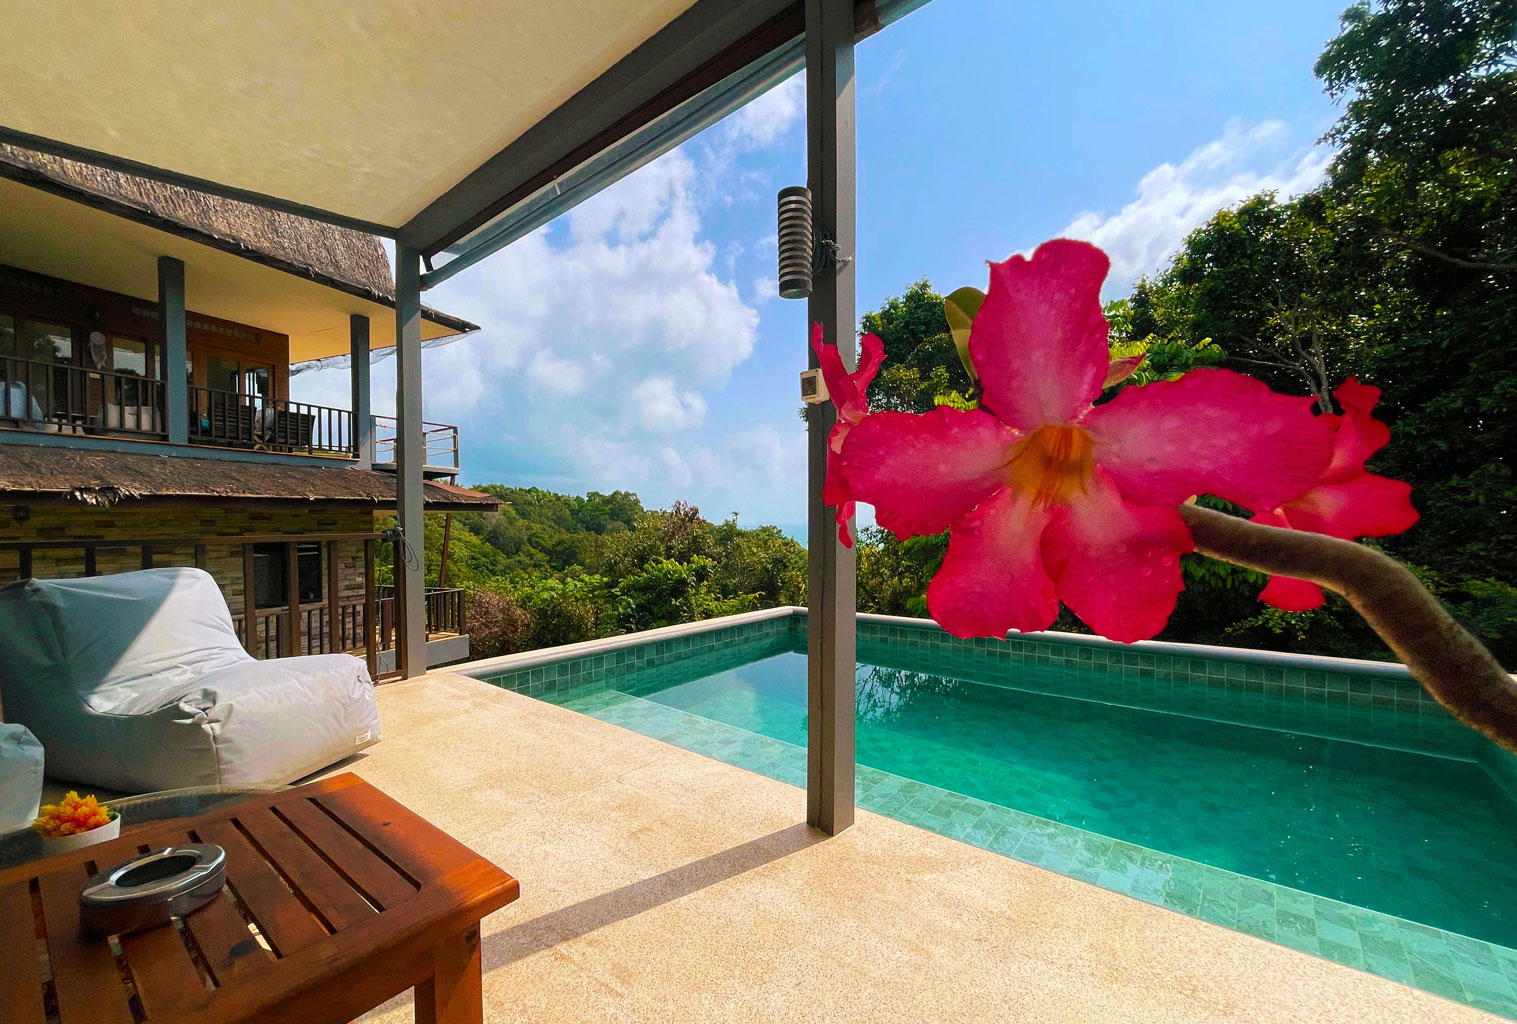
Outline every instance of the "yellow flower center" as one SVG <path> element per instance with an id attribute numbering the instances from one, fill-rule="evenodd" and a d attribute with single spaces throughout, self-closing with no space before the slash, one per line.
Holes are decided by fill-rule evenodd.
<path id="1" fill-rule="evenodd" d="M 1042 507 L 1064 502 L 1073 494 L 1084 491 L 1093 471 L 1093 443 L 1090 435 L 1081 428 L 1064 425 L 1042 427 L 1014 447 L 1009 467 L 1009 481 L 1014 493 L 1031 497 L 1037 506 Z"/>

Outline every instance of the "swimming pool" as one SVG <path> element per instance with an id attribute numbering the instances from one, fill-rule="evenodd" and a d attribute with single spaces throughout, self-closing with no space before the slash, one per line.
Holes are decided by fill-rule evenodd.
<path id="1" fill-rule="evenodd" d="M 1388 671 L 1320 659 L 1298 660 L 1292 685 L 1284 669 L 1198 657 L 1200 669 L 1166 647 L 1120 649 L 1090 641 L 1021 641 L 1025 650 L 951 639 L 924 624 L 861 621 L 856 693 L 860 805 L 1111 889 L 1517 1017 L 1517 889 L 1507 875 L 1517 816 L 1506 755 L 1454 722 Z M 633 647 L 495 674 L 491 681 L 797 784 L 804 784 L 806 729 L 804 615 L 750 623 L 733 636 L 696 634 L 682 652 Z"/>

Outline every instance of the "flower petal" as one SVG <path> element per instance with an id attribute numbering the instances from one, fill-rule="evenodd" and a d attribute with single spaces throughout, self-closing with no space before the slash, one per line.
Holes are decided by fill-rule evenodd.
<path id="1" fill-rule="evenodd" d="M 1165 626 L 1183 587 L 1179 556 L 1195 548 L 1189 533 L 1174 507 L 1134 505 L 1124 500 L 1108 473 L 1097 469 L 1087 490 L 1060 507 L 1043 540 L 1043 558 L 1061 599 L 1083 621 L 1099 634 L 1125 643 L 1154 637 Z"/>
<path id="2" fill-rule="evenodd" d="M 840 419 L 847 419 L 856 412 L 859 394 L 836 346 L 825 343 L 822 325 L 816 322 L 813 326 L 810 342 L 826 385 L 829 397 L 836 409 Z"/>
<path id="3" fill-rule="evenodd" d="M 1103 251 L 1085 242 L 1057 239 L 1040 245 L 1029 260 L 1019 255 L 992 265 L 989 291 L 973 322 L 969 343 L 970 356 L 983 386 L 981 405 L 1014 427 L 1030 431 L 1045 425 L 1069 423 L 1099 395 L 1109 367 L 1108 326 L 1102 313 L 1099 292 L 1110 265 Z"/>
<path id="4" fill-rule="evenodd" d="M 1114 359 L 1110 362 L 1102 385 L 1103 389 L 1111 387 L 1124 381 L 1134 373 L 1146 359 L 1146 355 L 1133 356 Z"/>
<path id="5" fill-rule="evenodd" d="M 1391 435 L 1390 428 L 1373 417 L 1372 412 L 1381 395 L 1379 388 L 1359 383 L 1356 377 L 1349 377 L 1333 393 L 1344 410 L 1343 416 L 1333 418 L 1338 427 L 1335 436 L 1333 458 L 1322 476 L 1325 483 L 1341 483 L 1362 471 L 1368 458 L 1388 443 Z"/>
<path id="6" fill-rule="evenodd" d="M 863 403 L 867 414 L 867 391 L 885 357 L 882 340 L 875 334 L 870 333 L 862 336 L 858 369 L 852 378 L 859 398 Z"/>
<path id="7" fill-rule="evenodd" d="M 1331 428 L 1311 413 L 1312 399 L 1274 393 L 1261 381 L 1228 370 L 1198 369 L 1178 379 L 1125 388 L 1111 402 L 1091 409 L 1081 424 L 1096 441 L 1095 461 L 1110 472 L 1124 497 L 1140 505 L 1176 505 L 1199 493 L 1213 494 L 1253 510 L 1270 509 L 1301 494 L 1314 485 L 1331 456 Z"/>
<path id="8" fill-rule="evenodd" d="M 921 415 L 893 412 L 876 413 L 865 418 L 849 432 L 842 447 L 841 464 L 854 498 L 874 506 L 877 523 L 902 537 L 939 533 L 972 509 L 1004 482 L 1008 450 L 1020 435 L 986 412 L 940 407 Z"/>
<path id="9" fill-rule="evenodd" d="M 850 486 L 842 470 L 840 457 L 833 448 L 828 449 L 826 471 L 821 499 L 824 506 L 834 506 L 839 540 L 845 547 L 853 547 L 853 539 L 848 524 L 855 512 L 855 504 Z M 845 425 L 840 421 L 834 428 L 834 434 Z"/>
<path id="10" fill-rule="evenodd" d="M 1058 615 L 1058 599 L 1043 566 L 1040 540 L 1053 514 L 1003 487 L 953 526 L 943 565 L 927 587 L 928 608 L 934 619 L 950 634 L 960 637 L 983 636 L 1003 638 L 1010 628 L 1025 632 L 1047 629 Z"/>
<path id="11" fill-rule="evenodd" d="M 1325 594 L 1319 586 L 1308 581 L 1290 577 L 1272 576 L 1259 596 L 1260 600 L 1278 609 L 1291 612 L 1304 612 L 1320 607 L 1325 603 Z"/>
<path id="12" fill-rule="evenodd" d="M 1348 539 L 1371 536 L 1387 536 L 1402 533 L 1417 522 L 1419 515 L 1410 502 L 1411 486 L 1404 482 L 1369 473 L 1361 473 L 1344 482 L 1319 484 L 1300 497 L 1281 506 L 1292 528 Z"/>

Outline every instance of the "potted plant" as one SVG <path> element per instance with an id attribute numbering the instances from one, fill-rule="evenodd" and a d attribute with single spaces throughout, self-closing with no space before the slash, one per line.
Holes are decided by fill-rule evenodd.
<path id="1" fill-rule="evenodd" d="M 70 791 L 57 803 L 43 806 L 32 827 L 42 838 L 43 845 L 48 855 L 63 853 L 117 838 L 120 833 L 120 815 L 92 795 L 81 798 L 76 791 Z"/>

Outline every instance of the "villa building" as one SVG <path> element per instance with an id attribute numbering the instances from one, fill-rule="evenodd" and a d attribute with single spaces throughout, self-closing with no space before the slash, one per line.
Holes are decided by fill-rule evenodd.
<path id="1" fill-rule="evenodd" d="M 389 261 L 377 236 L 80 163 L 0 144 L 0 581 L 104 574 L 162 565 L 201 565 L 219 582 L 246 648 L 258 658 L 345 650 L 364 653 L 380 674 L 396 666 L 393 597 L 376 579 L 376 516 L 396 510 L 395 420 L 370 414 L 369 365 L 374 353 L 394 345 L 394 285 Z M 425 510 L 494 510 L 496 499 L 457 486 L 459 443 L 455 426 L 426 424 Z M 345 357 L 351 370 L 351 404 L 338 409 L 292 400 L 289 381 L 302 364 Z M 468 653 L 461 592 L 428 591 L 428 664 L 454 660 Z M 423 340 L 442 340 L 477 329 L 465 320 L 427 309 L 422 314 Z"/>

